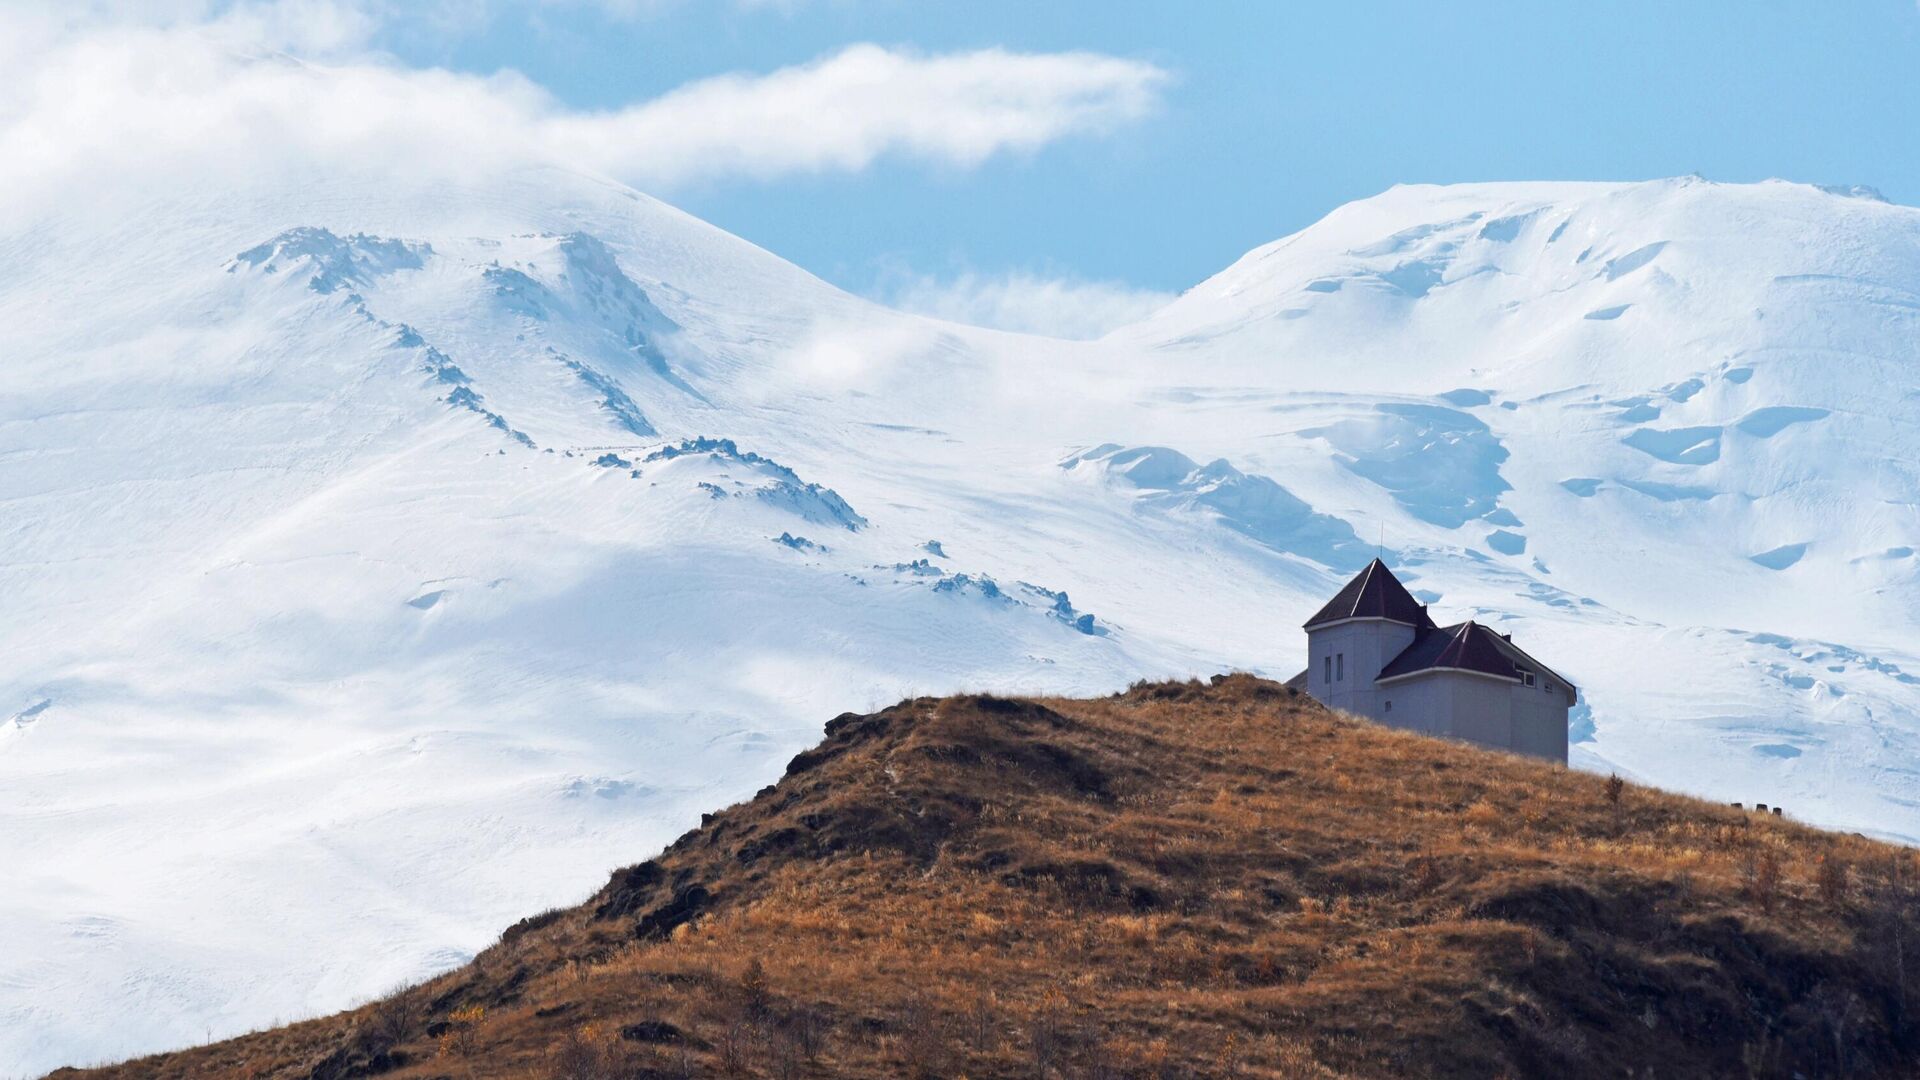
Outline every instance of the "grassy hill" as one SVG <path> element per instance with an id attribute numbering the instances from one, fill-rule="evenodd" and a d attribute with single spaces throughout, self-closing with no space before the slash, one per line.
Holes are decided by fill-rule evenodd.
<path id="1" fill-rule="evenodd" d="M 754 800 L 712 815 L 656 858 L 620 871 L 586 904 L 525 919 L 465 968 L 351 1012 L 99 1071 L 101 1076 L 562 1078 L 800 1076 L 1331 1077 L 1913 1076 L 1920 1071 L 1920 892 L 1911 851 L 1338 717 L 1279 684 L 1235 675 L 1203 683 L 1145 685 L 1099 700 L 913 699 L 869 716 L 845 715 Z"/>

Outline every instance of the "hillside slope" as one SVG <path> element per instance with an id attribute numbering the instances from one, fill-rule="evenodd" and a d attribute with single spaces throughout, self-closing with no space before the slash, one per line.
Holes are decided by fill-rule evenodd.
<path id="1" fill-rule="evenodd" d="M 893 1076 L 1909 1076 L 1920 1063 L 1915 857 L 1907 850 L 1629 785 L 1610 794 L 1605 779 L 1340 718 L 1276 683 L 1235 675 L 1203 683 L 1159 683 L 1100 699 L 917 698 L 870 715 L 845 715 L 753 800 L 710 816 L 656 858 L 620 871 L 584 905 L 521 921 L 466 967 L 353 1012 L 89 1074 L 104 1077 L 338 1077 Z"/>

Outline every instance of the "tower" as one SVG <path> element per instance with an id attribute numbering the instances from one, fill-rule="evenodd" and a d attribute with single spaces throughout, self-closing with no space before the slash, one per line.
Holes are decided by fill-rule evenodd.
<path id="1" fill-rule="evenodd" d="M 1403 586 L 1379 558 L 1374 559 L 1305 624 L 1309 640 L 1308 693 L 1330 707 L 1370 716 L 1380 716 L 1376 678 L 1388 663 L 1403 652 L 1421 632 L 1435 627 L 1426 610 Z"/>

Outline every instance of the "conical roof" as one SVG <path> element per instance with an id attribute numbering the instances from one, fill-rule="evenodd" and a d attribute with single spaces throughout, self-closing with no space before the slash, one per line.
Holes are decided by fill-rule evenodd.
<path id="1" fill-rule="evenodd" d="M 1390 620 L 1419 628 L 1428 628 L 1434 626 L 1425 609 L 1404 587 L 1380 559 L 1376 558 L 1303 625 L 1308 629 L 1346 619 L 1366 618 Z"/>

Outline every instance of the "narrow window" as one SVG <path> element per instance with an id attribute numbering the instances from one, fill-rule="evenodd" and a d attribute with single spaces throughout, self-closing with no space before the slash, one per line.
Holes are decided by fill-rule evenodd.
<path id="1" fill-rule="evenodd" d="M 1544 682 L 1544 688 L 1545 692 L 1551 695 L 1556 693 L 1556 686 L 1550 681 Z"/>
<path id="2" fill-rule="evenodd" d="M 1340 653 L 1336 655 L 1336 680 L 1344 680 L 1344 653 Z"/>
<path id="3" fill-rule="evenodd" d="M 1384 703 L 1384 707 L 1383 711 L 1390 713 L 1393 706 L 1392 700 L 1388 699 Z"/>
<path id="4" fill-rule="evenodd" d="M 1331 655 L 1324 659 L 1324 682 L 1330 684 L 1333 680 L 1333 659 Z"/>

